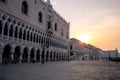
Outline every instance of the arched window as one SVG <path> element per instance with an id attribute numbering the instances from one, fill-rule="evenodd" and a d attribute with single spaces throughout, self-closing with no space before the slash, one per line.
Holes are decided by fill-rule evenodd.
<path id="1" fill-rule="evenodd" d="M 48 29 L 51 29 L 51 22 L 49 20 L 48 25 Z"/>
<path id="2" fill-rule="evenodd" d="M 42 15 L 42 14 L 43 13 L 39 12 L 38 17 L 39 22 L 42 23 L 42 17 L 43 19 Z"/>
<path id="3" fill-rule="evenodd" d="M 44 43 L 44 37 L 42 37 L 41 45 L 42 44 Z"/>
<path id="4" fill-rule="evenodd" d="M 57 33 L 57 23 L 55 23 L 54 28 L 54 29 Z"/>
<path id="5" fill-rule="evenodd" d="M 7 35 L 8 33 L 8 26 L 6 22 L 4 29 L 4 35 Z"/>
<path id="6" fill-rule="evenodd" d="M 29 38 L 30 34 L 29 36 L 29 30 L 27 33 L 27 39 L 29 42 Z"/>
<path id="7" fill-rule="evenodd" d="M 42 44 L 42 39 L 40 35 L 39 38 L 39 43 Z"/>
<path id="8" fill-rule="evenodd" d="M 32 41 L 33 35 L 31 31 L 30 40 L 31 41 Z"/>
<path id="9" fill-rule="evenodd" d="M 34 32 L 33 42 L 35 42 L 36 34 Z"/>
<path id="10" fill-rule="evenodd" d="M 15 29 L 15 32 L 14 37 L 17 38 L 18 30 L 17 26 Z"/>
<path id="11" fill-rule="evenodd" d="M 20 28 L 19 37 L 19 39 L 22 39 L 22 28 Z"/>
<path id="12" fill-rule="evenodd" d="M 23 35 L 23 40 L 25 40 L 26 36 L 26 30 L 24 30 Z"/>
<path id="13" fill-rule="evenodd" d="M 13 25 L 10 26 L 9 36 L 12 37 L 13 37 L 13 33 L 14 29 L 13 31 Z"/>
<path id="14" fill-rule="evenodd" d="M 22 4 L 22 13 L 26 15 L 28 14 L 28 5 L 26 1 L 23 1 Z"/>
<path id="15" fill-rule="evenodd" d="M 36 43 L 38 43 L 38 36 L 37 34 Z"/>

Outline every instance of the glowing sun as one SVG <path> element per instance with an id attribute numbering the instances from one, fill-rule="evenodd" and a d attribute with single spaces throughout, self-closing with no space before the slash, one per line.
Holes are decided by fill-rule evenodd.
<path id="1" fill-rule="evenodd" d="M 89 42 L 89 37 L 86 35 L 82 34 L 80 35 L 76 38 L 83 42 L 88 44 Z"/>

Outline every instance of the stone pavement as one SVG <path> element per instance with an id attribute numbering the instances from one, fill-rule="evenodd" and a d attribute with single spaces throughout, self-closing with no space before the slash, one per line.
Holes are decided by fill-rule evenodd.
<path id="1" fill-rule="evenodd" d="M 111 62 L 101 61 L 73 61 L 69 62 L 49 62 L 42 65 L 39 63 L 33 63 L 35 64 L 29 63 L 16 64 L 12 64 L 4 65 L 0 64 L 0 80 L 120 80 L 120 63 Z"/>

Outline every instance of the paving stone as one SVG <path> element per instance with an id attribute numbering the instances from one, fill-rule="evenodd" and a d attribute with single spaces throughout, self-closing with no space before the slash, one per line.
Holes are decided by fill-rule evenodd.
<path id="1" fill-rule="evenodd" d="M 10 64 L 6 65 L 0 64 L 0 80 L 120 80 L 120 63 L 113 62 L 101 61 L 73 61 L 69 62 L 50 62 L 46 63 L 43 65 L 40 64 L 42 63 L 33 63 L 35 64 L 30 63 L 14 64 Z"/>

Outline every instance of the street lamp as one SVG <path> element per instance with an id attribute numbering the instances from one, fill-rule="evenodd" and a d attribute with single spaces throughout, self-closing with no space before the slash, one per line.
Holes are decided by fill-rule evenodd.
<path id="1" fill-rule="evenodd" d="M 116 63 L 117 61 L 117 56 L 118 52 L 117 47 L 115 51 L 116 51 Z"/>

